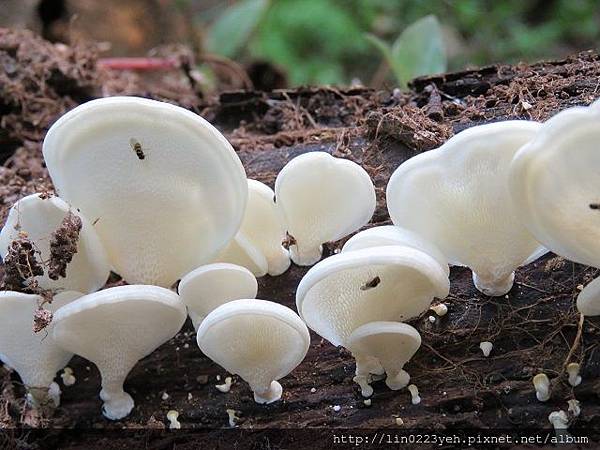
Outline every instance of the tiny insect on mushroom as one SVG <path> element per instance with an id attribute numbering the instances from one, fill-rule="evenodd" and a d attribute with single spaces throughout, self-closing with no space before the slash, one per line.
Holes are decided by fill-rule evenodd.
<path id="1" fill-rule="evenodd" d="M 54 279 L 49 278 L 49 270 L 45 270 L 44 275 L 35 278 L 40 288 L 56 290 L 72 290 L 84 293 L 94 292 L 104 285 L 110 273 L 110 268 L 105 250 L 94 228 L 87 219 L 58 197 L 43 198 L 40 194 L 33 194 L 23 198 L 13 205 L 9 212 L 6 222 L 0 233 L 0 255 L 4 257 L 12 240 L 18 239 L 21 232 L 26 232 L 28 238 L 35 246 L 36 250 L 40 252 L 40 259 L 45 262 L 51 261 L 51 244 L 53 233 L 60 228 L 62 223 L 69 214 L 76 216 L 80 221 L 81 226 L 76 243 L 76 251 L 66 266 L 64 277 L 59 276 Z"/>
<path id="2" fill-rule="evenodd" d="M 43 153 L 49 173 L 60 197 L 82 212 L 88 218 L 100 218 L 95 227 L 106 249 L 111 266 L 129 283 L 152 284 L 168 287 L 194 268 L 211 261 L 236 234 L 242 221 L 247 197 L 247 183 L 244 169 L 233 148 L 215 128 L 199 116 L 185 109 L 166 103 L 135 97 L 108 97 L 87 102 L 65 114 L 52 125 L 43 142 Z M 140 144 L 144 159 L 131 145 L 132 139 Z"/>
<path id="3" fill-rule="evenodd" d="M 187 316 L 185 306 L 176 293 L 160 287 L 147 285 L 128 285 L 111 288 L 87 295 L 74 302 L 59 309 L 55 314 L 53 336 L 58 345 L 67 350 L 83 357 L 96 364 L 102 377 L 102 389 L 99 396 L 104 402 L 102 410 L 105 417 L 112 420 L 118 420 L 128 415 L 134 407 L 134 401 L 123 389 L 124 380 L 137 362 L 175 335 L 181 328 Z"/>
<path id="4" fill-rule="evenodd" d="M 45 330 L 35 333 L 32 329 L 34 313 L 45 300 L 39 295 L 26 294 L 8 291 L 1 291 L 0 296 L 0 359 L 7 365 L 16 370 L 28 390 L 29 398 L 36 407 L 53 406 L 47 402 L 51 400 L 56 407 L 59 403 L 60 390 L 53 381 L 58 371 L 64 367 L 72 357 L 73 353 L 63 348 L 53 340 L 51 334 L 56 321 L 52 320 Z M 56 294 L 51 303 L 44 305 L 51 312 L 78 299 L 83 294 L 70 291 Z"/>
<path id="5" fill-rule="evenodd" d="M 400 165 L 390 178 L 386 193 L 388 209 L 394 224 L 419 233 L 425 239 L 435 244 L 446 257 L 450 264 L 468 266 L 473 272 L 473 280 L 478 290 L 487 295 L 498 296 L 506 294 L 513 285 L 515 269 L 537 258 L 546 251 L 520 221 L 520 213 L 514 208 L 508 187 L 510 161 L 519 148 L 535 137 L 541 125 L 530 121 L 505 121 L 470 128 L 456 135 L 439 148 L 419 154 Z"/>
<path id="6" fill-rule="evenodd" d="M 545 373 L 539 373 L 533 377 L 533 382 L 536 393 L 536 397 L 538 401 L 545 402 L 550 399 L 550 381 L 548 377 Z"/>
<path id="7" fill-rule="evenodd" d="M 261 276 L 267 273 L 272 276 L 278 276 L 287 270 L 291 263 L 289 253 L 282 245 L 286 235 L 286 229 L 281 211 L 274 201 L 275 193 L 266 185 L 256 180 L 248 179 L 248 200 L 243 221 L 234 242 L 224 250 L 221 256 L 216 260 L 226 262 L 236 262 L 248 260 L 256 276 Z M 241 251 L 250 253 L 246 255 L 236 254 Z M 259 253 L 263 258 L 258 258 L 254 253 Z M 263 259 L 266 263 L 266 269 L 264 268 Z"/>
<path id="8" fill-rule="evenodd" d="M 598 225 L 600 214 L 598 207 L 600 191 L 600 179 L 597 168 L 600 164 L 600 156 L 597 146 L 600 135 L 598 124 L 600 120 L 600 105 L 597 101 L 592 107 L 574 107 L 558 113 L 543 124 L 535 138 L 516 153 L 510 167 L 509 185 L 515 207 L 521 221 L 538 240 L 554 253 L 578 263 L 600 268 L 600 229 Z"/>
<path id="9" fill-rule="evenodd" d="M 355 329 L 347 339 L 346 347 L 351 351 L 356 360 L 356 377 L 368 377 L 372 363 L 369 358 L 377 360 L 387 375 L 386 384 L 391 390 L 398 390 L 407 386 L 410 380 L 410 376 L 403 368 L 416 352 L 421 344 L 421 335 L 411 326 L 405 323 L 380 321 L 365 324 Z M 363 394 L 368 393 L 363 390 Z"/>
<path id="10" fill-rule="evenodd" d="M 300 315 L 310 328 L 336 346 L 346 345 L 348 338 L 355 329 L 370 322 L 381 321 L 405 321 L 417 316 L 428 309 L 434 297 L 445 298 L 449 291 L 449 282 L 446 270 L 437 260 L 422 251 L 406 246 L 387 246 L 369 248 L 336 254 L 318 263 L 308 271 L 299 284 L 296 295 L 296 304 Z"/>
<path id="11" fill-rule="evenodd" d="M 293 242 L 289 248 L 291 258 L 297 265 L 306 266 L 316 263 L 322 256 L 322 243 L 339 240 L 357 230 L 370 220 L 375 210 L 376 200 L 374 186 L 367 172 L 357 164 L 351 161 L 334 157 L 324 152 L 310 152 L 296 157 L 287 163 L 277 176 L 275 184 L 276 202 L 283 214 L 289 235 L 293 237 Z"/>
<path id="12" fill-rule="evenodd" d="M 280 399 L 282 394 L 282 387 L 277 380 L 287 375 L 304 359 L 309 347 L 310 339 L 308 330 L 298 315 L 288 308 L 273 302 L 251 299 L 242 299 L 226 303 L 212 311 L 201 323 L 197 335 L 198 347 L 210 358 L 231 373 L 238 375 L 249 384 L 254 393 L 254 398 L 257 403 L 271 403 Z"/>
<path id="13" fill-rule="evenodd" d="M 215 263 L 199 267 L 183 277 L 178 286 L 179 295 L 188 308 L 188 313 L 196 330 L 204 317 L 217 307 L 232 300 L 255 298 L 258 290 L 258 284 L 254 275 L 247 269 L 241 266 L 225 263 Z"/>

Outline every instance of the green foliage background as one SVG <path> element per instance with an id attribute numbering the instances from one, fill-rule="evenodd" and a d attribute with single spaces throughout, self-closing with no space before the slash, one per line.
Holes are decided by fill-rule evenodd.
<path id="1" fill-rule="evenodd" d="M 211 20 L 199 20 L 202 27 L 208 27 L 206 45 L 208 50 L 240 61 L 265 60 L 285 69 L 291 84 L 320 83 L 348 83 L 355 77 L 367 84 L 382 61 L 382 54 L 369 42 L 367 35 L 372 34 L 391 45 L 405 28 L 417 20 L 429 14 L 434 14 L 442 25 L 448 58 L 448 69 L 458 69 L 471 65 L 482 65 L 497 62 L 516 62 L 564 56 L 575 51 L 596 47 L 600 37 L 600 2 L 592 0 L 442 0 L 424 1 L 382 0 L 240 0 L 219 5 Z"/>

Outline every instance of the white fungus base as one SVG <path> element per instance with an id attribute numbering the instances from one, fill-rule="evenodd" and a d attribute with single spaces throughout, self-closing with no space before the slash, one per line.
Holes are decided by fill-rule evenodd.
<path id="1" fill-rule="evenodd" d="M 108 390 L 104 388 L 100 392 L 100 397 L 103 401 L 102 412 L 105 417 L 111 420 L 119 420 L 129 415 L 135 405 L 133 398 L 127 393 L 122 390 Z"/>
<path id="2" fill-rule="evenodd" d="M 496 278 L 482 277 L 473 271 L 473 281 L 476 288 L 482 293 L 486 295 L 495 297 L 505 295 L 512 289 L 515 277 L 515 273 L 513 272 L 508 276 L 500 279 Z"/>
<path id="3" fill-rule="evenodd" d="M 261 392 L 254 389 L 254 399 L 256 403 L 263 404 L 268 404 L 272 403 L 281 399 L 282 395 L 283 389 L 280 383 L 276 381 L 272 381 L 268 389 Z"/>

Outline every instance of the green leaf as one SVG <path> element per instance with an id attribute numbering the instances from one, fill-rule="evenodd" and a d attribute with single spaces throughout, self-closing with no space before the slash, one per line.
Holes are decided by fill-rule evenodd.
<path id="1" fill-rule="evenodd" d="M 269 0 L 242 0 L 229 8 L 217 19 L 210 29 L 207 35 L 205 45 L 206 49 L 210 52 L 231 58 L 235 57 L 246 43 L 262 18 L 269 5 Z"/>
<path id="2" fill-rule="evenodd" d="M 445 72 L 447 63 L 442 29 L 436 17 L 432 15 L 428 15 L 408 26 L 399 36 L 391 48 L 392 69 L 399 83 L 404 87 L 409 80 L 419 76 Z"/>

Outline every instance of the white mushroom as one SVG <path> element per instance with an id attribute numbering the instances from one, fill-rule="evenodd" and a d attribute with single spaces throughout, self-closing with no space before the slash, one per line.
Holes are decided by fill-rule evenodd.
<path id="1" fill-rule="evenodd" d="M 178 420 L 179 414 L 179 412 L 175 410 L 169 410 L 167 414 L 167 419 L 168 419 L 170 423 L 169 425 L 169 429 L 181 429 L 181 424 Z"/>
<path id="2" fill-rule="evenodd" d="M 421 345 L 421 335 L 411 326 L 403 323 L 378 321 L 365 324 L 355 329 L 347 339 L 346 347 L 351 351 L 356 360 L 356 373 L 357 377 L 369 375 L 371 365 L 367 358 L 375 358 L 387 373 L 386 384 L 392 390 L 402 389 L 408 385 L 410 378 L 409 374 L 402 368 L 409 361 Z"/>
<path id="3" fill-rule="evenodd" d="M 93 221 L 116 272 L 130 283 L 155 284 L 168 287 L 192 269 L 212 260 L 236 233 L 242 221 L 247 195 L 247 184 L 244 170 L 233 148 L 215 128 L 196 114 L 171 104 L 135 97 L 109 97 L 88 102 L 63 115 L 49 130 L 43 143 L 43 153 L 50 175 L 59 195 Z"/>
<path id="4" fill-rule="evenodd" d="M 485 341 L 480 343 L 480 348 L 484 356 L 484 357 L 488 357 L 490 354 L 493 348 L 493 344 L 492 343 L 488 341 Z"/>
<path id="5" fill-rule="evenodd" d="M 430 307 L 431 311 L 432 310 L 439 316 L 441 317 L 446 315 L 448 311 L 448 308 L 446 304 L 442 303 Z"/>
<path id="6" fill-rule="evenodd" d="M 548 377 L 545 373 L 539 373 L 533 377 L 533 382 L 535 389 L 536 393 L 536 397 L 539 401 L 544 402 L 550 400 L 550 381 Z"/>
<path id="7" fill-rule="evenodd" d="M 600 108 L 597 103 L 595 107 L 574 107 L 561 112 L 545 122 L 533 140 L 519 150 L 512 161 L 509 180 L 513 200 L 521 220 L 534 236 L 551 251 L 570 260 L 595 267 L 600 267 L 600 230 L 598 223 L 600 212 L 600 180 L 597 169 L 600 160 L 597 145 L 600 134 L 598 123 L 600 119 Z"/>
<path id="8" fill-rule="evenodd" d="M 577 307 L 580 313 L 588 317 L 600 315 L 600 277 L 597 277 L 583 288 L 577 297 Z"/>
<path id="9" fill-rule="evenodd" d="M 292 260 L 297 264 L 305 266 L 315 264 L 321 257 L 323 243 L 339 240 L 357 230 L 368 222 L 375 211 L 376 199 L 373 183 L 365 170 L 352 161 L 336 158 L 324 152 L 312 152 L 293 158 L 278 174 L 275 185 L 276 201 L 283 214 L 288 231 L 294 241 L 289 248 Z"/>
<path id="10" fill-rule="evenodd" d="M 296 302 L 298 311 L 309 327 L 336 346 L 345 345 L 350 334 L 361 325 L 377 321 L 405 321 L 420 314 L 428 309 L 434 297 L 443 298 L 448 295 L 449 281 L 445 270 L 438 261 L 422 251 L 407 246 L 387 246 L 370 248 L 337 254 L 320 262 L 309 270 L 299 284 L 296 295 Z"/>
<path id="11" fill-rule="evenodd" d="M 57 372 L 64 367 L 72 357 L 73 353 L 60 347 L 48 334 L 52 332 L 56 320 L 52 320 L 45 330 L 35 333 L 33 329 L 34 314 L 44 300 L 41 296 L 7 291 L 1 291 L 0 296 L 0 360 L 16 371 L 27 388 L 34 406 L 44 407 L 50 399 L 58 406 L 60 390 L 53 382 Z M 82 294 L 75 292 L 64 292 L 54 296 L 52 303 L 44 304 L 44 308 L 53 313 L 59 308 L 79 298 Z"/>
<path id="12" fill-rule="evenodd" d="M 196 330 L 204 317 L 217 307 L 229 301 L 247 298 L 255 298 L 258 290 L 258 284 L 254 275 L 247 269 L 238 265 L 223 263 L 215 263 L 199 267 L 182 278 L 178 287 L 179 294 L 186 305 L 190 316 Z"/>
<path id="13" fill-rule="evenodd" d="M 576 399 L 571 399 L 567 401 L 568 405 L 568 412 L 574 417 L 578 417 L 581 413 L 581 406 L 580 402 Z"/>
<path id="14" fill-rule="evenodd" d="M 137 362 L 175 335 L 181 328 L 186 318 L 186 308 L 178 295 L 166 289 L 148 285 L 128 285 L 106 289 L 83 297 L 77 301 L 61 308 L 55 313 L 53 336 L 58 345 L 95 363 L 99 369 L 102 379 L 102 389 L 99 397 L 104 401 L 103 410 L 104 416 L 112 420 L 118 420 L 128 415 L 134 407 L 134 401 L 123 389 L 124 380 Z"/>
<path id="15" fill-rule="evenodd" d="M 215 385 L 215 386 L 219 391 L 223 393 L 227 393 L 230 391 L 232 383 L 232 378 L 230 377 L 226 377 L 223 384 Z"/>
<path id="16" fill-rule="evenodd" d="M 286 229 L 281 212 L 275 202 L 275 193 L 266 185 L 256 180 L 248 179 L 248 200 L 243 221 L 238 234 L 238 241 L 241 234 L 249 245 L 242 245 L 238 242 L 234 242 L 224 252 L 218 259 L 219 261 L 230 262 L 227 258 L 231 258 L 233 262 L 246 260 L 254 261 L 260 260 L 252 253 L 259 252 L 267 262 L 267 274 L 274 276 L 280 275 L 290 267 L 290 259 L 289 252 L 281 245 L 286 237 Z M 256 275 L 260 276 L 264 275 L 261 264 L 252 263 L 252 267 L 257 267 L 259 271 Z M 250 251 L 251 255 L 240 255 L 235 252 Z"/>
<path id="17" fill-rule="evenodd" d="M 408 246 L 423 251 L 436 259 L 449 275 L 449 268 L 446 258 L 438 248 L 432 243 L 427 241 L 417 233 L 394 225 L 387 225 L 374 227 L 361 231 L 350 238 L 344 245 L 341 251 L 346 252 L 368 248 L 395 245 Z"/>
<path id="18" fill-rule="evenodd" d="M 420 404 L 421 400 L 417 386 L 413 384 L 408 385 L 408 389 L 411 395 L 411 403 L 414 405 Z"/>
<path id="19" fill-rule="evenodd" d="M 268 263 L 266 258 L 262 252 L 242 233 L 237 233 L 235 236 L 219 254 L 215 259 L 216 262 L 220 262 L 233 264 L 247 268 L 251 272 L 257 277 L 265 276 L 268 272 Z"/>
<path id="20" fill-rule="evenodd" d="M 77 244 L 77 251 L 66 267 L 66 277 L 54 275 L 52 280 L 48 275 L 49 271 L 45 270 L 44 275 L 35 278 L 42 289 L 63 290 L 73 290 L 78 292 L 87 293 L 100 289 L 105 283 L 110 273 L 110 269 L 106 253 L 94 228 L 88 220 L 58 197 L 43 198 L 38 194 L 33 194 L 19 200 L 10 210 L 6 223 L 0 232 L 0 255 L 4 258 L 12 241 L 19 238 L 19 232 L 25 232 L 40 253 L 40 261 L 49 261 L 51 254 L 50 244 L 53 234 L 61 225 L 63 221 L 70 213 L 82 221 Z"/>
<path id="21" fill-rule="evenodd" d="M 579 385 L 582 381 L 582 377 L 579 375 L 580 371 L 580 364 L 576 363 L 570 363 L 566 366 L 566 370 L 568 374 L 568 381 L 570 385 L 574 387 Z"/>
<path id="22" fill-rule="evenodd" d="M 391 177 L 387 187 L 387 206 L 394 224 L 417 232 L 440 249 L 451 264 L 467 266 L 472 269 L 475 286 L 485 295 L 498 296 L 506 294 L 512 288 L 515 269 L 531 261 L 545 252 L 535 238 L 520 222 L 519 212 L 514 208 L 508 187 L 509 176 L 508 169 L 512 158 L 516 151 L 535 136 L 540 127 L 538 123 L 526 121 L 506 121 L 470 128 L 458 134 L 437 149 L 422 153 L 401 164 Z"/>
<path id="23" fill-rule="evenodd" d="M 564 430 L 568 430 L 568 417 L 565 411 L 561 410 L 551 412 L 548 418 L 549 421 L 553 426 L 558 436 Z"/>
<path id="24" fill-rule="evenodd" d="M 70 386 L 74 385 L 76 381 L 76 377 L 73 374 L 73 370 L 69 367 L 65 367 L 62 374 L 61 373 L 61 378 L 65 386 Z"/>
<path id="25" fill-rule="evenodd" d="M 254 392 L 254 398 L 257 403 L 271 403 L 281 398 L 282 388 L 277 380 L 289 374 L 304 358 L 308 350 L 310 341 L 309 333 L 304 323 L 292 310 L 279 304 L 262 300 L 244 299 L 229 302 L 213 310 L 204 320 L 198 329 L 197 340 L 200 349 L 210 358 L 231 373 L 238 375 L 248 383 Z"/>

